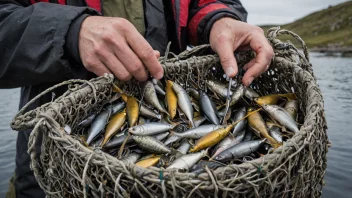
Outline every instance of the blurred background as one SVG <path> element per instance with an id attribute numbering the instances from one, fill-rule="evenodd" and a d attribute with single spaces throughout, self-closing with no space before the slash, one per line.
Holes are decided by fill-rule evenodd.
<path id="1" fill-rule="evenodd" d="M 328 134 L 333 146 L 329 149 L 328 158 L 328 166 L 325 178 L 326 185 L 323 190 L 323 197 L 328 198 L 335 196 L 338 197 L 351 197 L 352 193 L 352 170 L 350 166 L 352 163 L 352 134 L 350 130 L 352 106 L 352 2 L 341 0 L 297 0 L 293 1 L 285 0 L 268 0 L 264 1 L 254 0 L 243 0 L 242 2 L 249 13 L 248 23 L 261 26 L 265 30 L 270 27 L 277 26 L 294 31 L 302 37 L 309 47 L 310 51 L 311 60 L 316 77 L 317 76 L 319 85 L 324 95 L 326 115 L 328 124 Z M 18 109 L 20 89 L 0 89 L 0 197 L 4 197 L 8 187 L 8 182 L 12 175 L 15 168 L 16 142 L 17 132 L 11 131 L 9 124 Z M 287 40 L 289 37 L 282 37 L 281 40 Z"/>

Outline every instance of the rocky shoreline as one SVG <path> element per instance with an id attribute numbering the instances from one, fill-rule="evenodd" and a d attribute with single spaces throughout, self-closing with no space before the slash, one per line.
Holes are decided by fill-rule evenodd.
<path id="1" fill-rule="evenodd" d="M 352 57 L 352 47 L 316 47 L 309 50 L 312 52 L 316 52 L 323 53 L 327 55 L 337 55 L 343 57 Z"/>

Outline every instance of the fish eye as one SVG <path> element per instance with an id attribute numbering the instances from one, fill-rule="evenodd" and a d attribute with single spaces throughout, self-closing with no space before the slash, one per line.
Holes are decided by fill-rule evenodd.
<path id="1" fill-rule="evenodd" d="M 133 131 L 136 131 L 136 128 L 132 128 Z"/>

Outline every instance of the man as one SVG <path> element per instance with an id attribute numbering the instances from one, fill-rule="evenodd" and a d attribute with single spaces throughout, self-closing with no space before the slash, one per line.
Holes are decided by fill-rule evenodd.
<path id="1" fill-rule="evenodd" d="M 168 41 L 172 41 L 171 50 L 177 53 L 185 49 L 188 44 L 195 45 L 209 43 L 213 50 L 219 54 L 223 68 L 226 74 L 231 77 L 235 76 L 237 72 L 237 65 L 233 54 L 234 50 L 252 48 L 257 54 L 256 58 L 247 64 L 244 68 L 246 72 L 243 78 L 243 84 L 247 86 L 258 76 L 268 68 L 273 55 L 273 51 L 260 28 L 245 23 L 247 15 L 239 0 L 141 0 L 3 0 L 0 3 L 0 88 L 8 88 L 21 87 L 21 95 L 20 108 L 32 98 L 42 91 L 56 83 L 75 78 L 88 79 L 96 75 L 100 76 L 106 73 L 113 73 L 119 80 L 128 81 L 133 77 L 140 81 L 147 80 L 149 74 L 155 78 L 159 79 L 163 77 L 163 70 L 157 59 L 165 50 Z M 18 132 L 17 146 L 15 188 L 17 197 L 44 197 L 44 193 L 39 187 L 29 167 L 29 156 L 27 152 L 27 144 L 30 131 Z M 49 95 L 34 103 L 28 110 L 33 109 L 52 99 Z M 56 95 L 61 94 L 64 90 L 57 90 Z"/>

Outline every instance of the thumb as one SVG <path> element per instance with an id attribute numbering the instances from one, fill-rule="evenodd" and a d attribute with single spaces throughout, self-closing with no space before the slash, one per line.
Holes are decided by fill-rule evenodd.
<path id="1" fill-rule="evenodd" d="M 220 58 L 221 64 L 226 75 L 231 78 L 235 76 L 236 75 L 238 71 L 237 62 L 234 55 L 234 51 L 231 42 L 223 42 L 220 46 L 220 41 L 219 43 L 216 47 L 216 50 L 213 50 L 217 52 Z"/>

